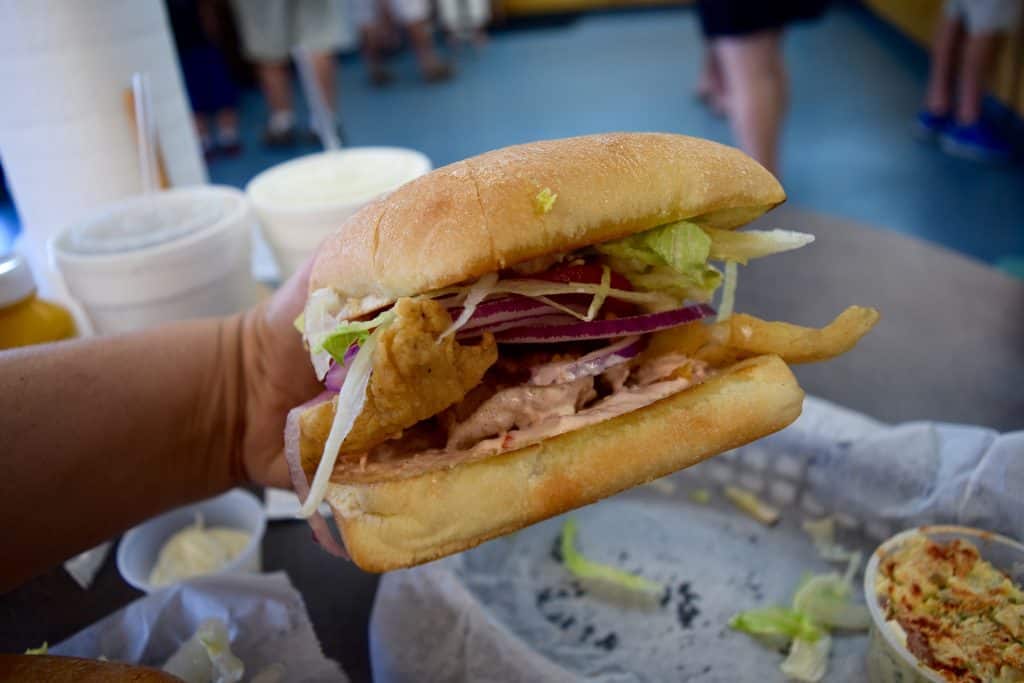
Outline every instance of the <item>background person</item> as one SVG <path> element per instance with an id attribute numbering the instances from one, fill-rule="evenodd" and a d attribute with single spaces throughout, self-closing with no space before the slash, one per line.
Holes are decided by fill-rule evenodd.
<path id="1" fill-rule="evenodd" d="M 288 146 L 298 142 L 289 60 L 293 47 L 304 47 L 310 54 L 317 81 L 332 112 L 336 111 L 335 54 L 344 42 L 343 23 L 344 18 L 341 0 L 232 0 L 246 56 L 257 65 L 259 81 L 270 111 L 263 142 L 270 146 Z"/>
<path id="2" fill-rule="evenodd" d="M 931 65 L 924 106 L 917 119 L 917 132 L 925 139 L 939 138 L 944 151 L 958 156 L 980 160 L 1004 160 L 1010 156 L 1011 148 L 982 118 L 982 104 L 994 58 L 1004 36 L 1018 24 L 1022 0 L 949 0 L 933 44 Z"/>
<path id="3" fill-rule="evenodd" d="M 428 0 L 353 0 L 356 17 L 360 32 L 363 58 L 369 73 L 371 83 L 378 86 L 386 85 L 394 80 L 394 75 L 384 64 L 384 55 L 394 24 L 400 24 L 409 37 L 422 78 L 429 83 L 447 80 L 454 74 L 451 66 L 442 59 L 435 43 L 430 17 L 431 9 Z"/>
<path id="4" fill-rule="evenodd" d="M 725 112 L 729 119 L 739 146 L 777 176 L 779 169 L 778 148 L 782 125 L 788 101 L 788 81 L 782 49 L 783 28 L 791 22 L 820 16 L 827 4 L 825 0 L 778 0 L 771 2 L 756 0 L 699 0 L 698 5 L 702 30 L 709 47 L 704 68 L 705 82 L 711 104 Z"/>
<path id="5" fill-rule="evenodd" d="M 221 34 L 220 17 L 214 0 L 167 0 L 167 6 L 180 62 L 197 130 L 207 159 L 221 154 L 234 156 L 241 151 L 238 110 L 239 94 L 219 44 Z"/>

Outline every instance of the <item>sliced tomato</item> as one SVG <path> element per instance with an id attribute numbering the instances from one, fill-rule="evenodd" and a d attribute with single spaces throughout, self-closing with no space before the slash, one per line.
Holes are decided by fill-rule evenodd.
<path id="1" fill-rule="evenodd" d="M 596 263 L 587 263 L 574 265 L 559 265 L 541 273 L 530 276 L 532 278 L 555 282 L 570 283 L 600 284 L 603 275 L 603 266 Z M 627 278 L 622 275 L 612 271 L 611 276 L 611 288 L 632 291 L 632 287 Z"/>
<path id="2" fill-rule="evenodd" d="M 559 265 L 541 273 L 531 275 L 531 279 L 538 279 L 552 282 L 569 283 L 600 284 L 603 274 L 603 266 L 597 263 L 572 264 Z M 632 303 L 616 299 L 611 295 L 605 300 L 599 317 L 604 318 L 608 314 L 619 316 L 633 315 L 637 309 Z M 552 296 L 553 300 L 566 304 L 574 304 L 582 306 L 588 305 L 592 297 L 588 295 L 565 294 Z M 610 286 L 614 289 L 632 291 L 633 287 L 627 278 L 613 270 L 611 274 Z"/>

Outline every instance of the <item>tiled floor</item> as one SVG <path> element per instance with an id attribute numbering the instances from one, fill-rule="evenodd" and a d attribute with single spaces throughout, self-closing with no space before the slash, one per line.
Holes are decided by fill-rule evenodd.
<path id="1" fill-rule="evenodd" d="M 430 87 L 418 81 L 410 55 L 399 56 L 394 65 L 401 79 L 385 91 L 368 87 L 361 64 L 353 57 L 343 58 L 340 74 L 343 121 L 352 145 L 392 144 L 419 148 L 439 165 L 498 146 L 534 139 L 610 130 L 666 130 L 729 141 L 728 125 L 706 112 L 691 95 L 702 52 L 695 13 L 688 8 L 588 15 L 573 21 L 498 33 L 480 55 L 461 54 L 458 77 L 450 83 Z M 861 220 L 931 240 L 992 263 L 1024 251 L 1024 167 L 991 168 L 947 157 L 935 148 L 915 142 L 908 132 L 923 86 L 927 64 L 925 56 L 859 9 L 840 6 L 821 21 L 792 29 L 786 47 L 794 94 L 784 137 L 783 181 L 793 204 Z M 264 167 L 311 148 L 279 152 L 263 150 L 258 141 L 265 110 L 258 93 L 248 92 L 242 104 L 247 149 L 242 156 L 210 165 L 213 180 L 240 186 Z M 0 234 L 6 219 L 0 208 Z"/>

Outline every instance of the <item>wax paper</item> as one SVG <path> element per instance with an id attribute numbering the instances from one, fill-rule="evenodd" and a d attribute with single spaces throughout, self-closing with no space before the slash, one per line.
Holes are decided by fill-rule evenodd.
<path id="1" fill-rule="evenodd" d="M 246 664 L 245 681 L 268 667 L 278 664 L 284 667 L 284 681 L 304 683 L 344 683 L 348 680 L 338 664 L 323 655 L 301 597 L 283 572 L 258 575 L 234 574 L 200 577 L 147 595 L 50 649 L 52 654 L 94 658 L 105 657 L 110 660 L 160 667 L 197 629 L 204 620 L 217 617 L 227 625 L 233 651 Z"/>
<path id="2" fill-rule="evenodd" d="M 1024 524 L 1024 432 L 1003 435 L 970 426 L 924 423 L 891 426 L 810 397 L 798 422 L 782 432 L 649 485 L 571 513 L 579 526 L 578 548 L 590 557 L 659 582 L 663 587 L 654 600 L 637 600 L 596 590 L 570 576 L 559 560 L 558 543 L 564 517 L 549 520 L 471 551 L 420 567 L 386 575 L 381 582 L 371 622 L 371 658 L 377 681 L 601 681 L 783 681 L 779 666 L 783 655 L 726 626 L 731 615 L 755 607 L 789 603 L 802 575 L 836 569 L 819 555 L 800 523 L 827 515 L 837 518 L 841 544 L 867 553 L 894 531 L 926 522 L 960 522 L 1022 538 Z M 835 634 L 826 681 L 864 681 L 866 634 Z M 768 528 L 738 510 L 720 493 L 725 485 L 742 487 L 783 511 L 780 523 Z"/>

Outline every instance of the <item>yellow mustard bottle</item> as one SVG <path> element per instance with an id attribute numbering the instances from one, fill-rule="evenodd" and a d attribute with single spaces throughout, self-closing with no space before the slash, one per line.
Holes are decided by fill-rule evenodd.
<path id="1" fill-rule="evenodd" d="M 76 335 L 72 315 L 62 306 L 40 299 L 36 295 L 36 287 L 30 268 L 20 256 L 0 254 L 0 350 L 67 339 Z"/>

